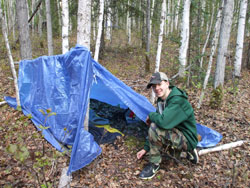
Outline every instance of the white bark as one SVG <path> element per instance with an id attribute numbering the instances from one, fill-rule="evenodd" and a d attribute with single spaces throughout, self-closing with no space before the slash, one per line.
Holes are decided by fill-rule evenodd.
<path id="1" fill-rule="evenodd" d="M 43 19 L 42 12 L 43 10 L 42 5 L 41 3 L 40 8 L 38 11 L 38 18 L 39 16 L 38 25 L 38 32 L 40 39 L 42 36 L 42 27 Z"/>
<path id="2" fill-rule="evenodd" d="M 62 52 L 63 54 L 69 51 L 69 13 L 68 0 L 62 0 Z"/>
<path id="3" fill-rule="evenodd" d="M 171 9 L 171 18 L 170 16 L 171 21 L 170 32 L 173 33 L 174 27 L 174 19 L 175 5 L 175 0 L 172 0 Z"/>
<path id="4" fill-rule="evenodd" d="M 181 46 L 179 50 L 179 63 L 180 61 L 179 73 L 180 77 L 183 77 L 185 73 L 185 69 L 187 62 L 187 53 L 189 42 L 189 29 L 190 11 L 191 0 L 184 0 L 183 3 L 184 3 L 183 7 L 184 5 L 182 20 L 181 38 Z"/>
<path id="5" fill-rule="evenodd" d="M 202 104 L 202 102 L 204 95 L 205 91 L 208 81 L 211 72 L 212 66 L 214 55 L 216 51 L 218 43 L 219 34 L 221 23 L 221 15 L 222 9 L 224 5 L 223 1 L 222 0 L 222 4 L 217 13 L 216 22 L 215 24 L 214 35 L 212 42 L 210 55 L 209 59 L 208 66 L 206 74 L 203 85 L 203 87 L 199 100 L 197 107 L 200 108 Z"/>
<path id="6" fill-rule="evenodd" d="M 226 0 L 224 1 L 225 5 L 223 10 L 222 21 L 220 31 L 220 36 L 219 43 L 218 54 L 216 62 L 216 70 L 215 75 L 214 88 L 216 88 L 220 85 L 223 86 L 224 84 L 224 80 L 225 68 L 226 58 L 228 51 L 228 45 L 230 37 L 231 28 L 233 15 L 234 7 L 234 1 L 230 0 Z"/>
<path id="7" fill-rule="evenodd" d="M 107 14 L 107 23 L 106 38 L 107 40 L 111 41 L 111 37 L 112 25 L 111 14 L 112 16 L 112 10 L 110 6 L 110 0 L 107 0 L 107 7 L 108 5 L 107 11 L 108 9 Z"/>
<path id="8" fill-rule="evenodd" d="M 158 40 L 158 45 L 157 50 L 156 61 L 155 72 L 159 72 L 160 62 L 161 55 L 162 45 L 163 38 L 164 28 L 165 21 L 166 11 L 166 0 L 163 0 L 162 4 L 161 15 L 161 19 L 160 30 Z"/>
<path id="9" fill-rule="evenodd" d="M 17 81 L 17 77 L 14 64 L 13 58 L 11 53 L 9 44 L 6 29 L 7 31 L 7 25 L 3 15 L 1 5 L 0 6 L 0 20 L 2 23 L 2 32 L 4 37 L 5 43 L 7 50 L 10 63 L 10 65 L 12 73 L 14 79 L 14 83 L 16 94 L 16 96 L 17 106 L 21 106 L 20 103 L 19 90 Z"/>
<path id="10" fill-rule="evenodd" d="M 98 32 L 96 41 L 95 50 L 94 60 L 97 61 L 98 61 L 99 55 L 99 50 L 101 41 L 101 37 L 103 28 L 102 27 L 104 11 L 104 0 L 100 0 L 99 6 L 100 5 L 98 24 Z"/>
<path id="11" fill-rule="evenodd" d="M 206 1 L 202 0 L 201 1 L 201 16 L 200 14 L 201 18 L 201 28 L 203 28 L 204 24 L 204 16 L 205 14 L 204 13 L 206 5 Z M 213 8 L 214 10 L 214 5 Z"/>
<path id="12" fill-rule="evenodd" d="M 154 11 L 155 1 L 156 0 L 152 0 L 152 5 L 150 15 L 150 32 L 149 37 L 151 40 L 152 30 L 152 19 Z"/>
<path id="13" fill-rule="evenodd" d="M 227 144 L 223 144 L 223 145 L 211 148 L 205 149 L 200 150 L 198 153 L 199 156 L 209 153 L 218 151 L 225 150 L 236 147 L 240 146 L 246 141 L 239 141 L 230 143 Z"/>
<path id="14" fill-rule="evenodd" d="M 77 35 L 77 43 L 90 49 L 91 30 L 91 0 L 79 0 L 78 3 L 78 18 Z"/>
<path id="15" fill-rule="evenodd" d="M 78 3 L 78 14 L 77 39 L 77 43 L 80 45 L 84 46 L 90 50 L 91 34 L 91 0 L 79 0 Z M 87 132 L 88 130 L 89 112 L 89 100 L 88 102 L 88 106 L 84 122 L 84 128 Z"/>
<path id="16" fill-rule="evenodd" d="M 176 12 L 175 15 L 175 30 L 179 29 L 178 28 L 179 15 L 180 5 L 181 0 L 178 0 L 177 5 L 177 7 L 175 11 Z"/>
<path id="17" fill-rule="evenodd" d="M 170 30 L 170 26 L 171 18 L 170 19 L 171 9 L 170 11 L 171 7 L 171 0 L 168 0 L 167 7 L 167 9 L 166 14 L 167 14 L 165 18 L 165 23 L 167 23 L 165 26 L 164 32 L 166 36 L 169 34 Z"/>
<path id="18" fill-rule="evenodd" d="M 240 10 L 238 26 L 237 37 L 236 47 L 236 51 L 234 65 L 234 75 L 238 77 L 240 77 L 241 73 L 241 67 L 242 59 L 243 47 L 244 39 L 245 23 L 246 19 L 247 5 L 248 0 L 241 0 L 240 6 Z"/>
<path id="19" fill-rule="evenodd" d="M 131 42 L 131 21 L 130 10 L 128 10 L 127 15 L 127 31 L 128 43 L 130 46 Z M 128 0 L 128 7 L 130 7 L 130 0 Z"/>
<path id="20" fill-rule="evenodd" d="M 200 67 L 201 69 L 203 65 L 203 61 L 205 53 L 206 48 L 209 40 L 212 27 L 213 23 L 214 11 L 214 7 L 212 7 L 212 12 L 210 20 L 210 23 L 207 35 L 206 34 L 207 37 L 204 45 L 202 51 L 202 56 L 200 62 Z"/>
<path id="21" fill-rule="evenodd" d="M 46 6 L 46 12 L 47 28 L 47 33 L 48 49 L 48 55 L 53 55 L 53 44 L 52 29 L 51 16 L 50 1 L 51 0 L 45 0 L 46 4 L 45 2 Z"/>

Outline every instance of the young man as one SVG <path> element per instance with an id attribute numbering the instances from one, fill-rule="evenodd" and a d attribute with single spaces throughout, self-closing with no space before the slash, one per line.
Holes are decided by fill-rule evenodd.
<path id="1" fill-rule="evenodd" d="M 161 72 L 155 72 L 152 76 L 147 86 L 148 90 L 152 86 L 154 92 L 158 98 L 157 101 L 157 111 L 149 114 L 145 123 L 149 126 L 148 137 L 143 149 L 137 153 L 137 159 L 141 159 L 148 151 L 150 155 L 149 162 L 139 175 L 140 179 L 150 179 L 155 176 L 156 172 L 159 170 L 160 164 L 162 160 L 161 154 L 161 150 L 165 148 L 171 153 L 176 153 L 174 154 L 180 155 L 181 151 L 187 151 L 187 158 L 194 164 L 198 163 L 198 156 L 196 148 L 198 142 L 196 124 L 193 109 L 188 101 L 187 96 L 183 91 L 174 86 L 170 86 L 168 78 L 166 74 Z"/>

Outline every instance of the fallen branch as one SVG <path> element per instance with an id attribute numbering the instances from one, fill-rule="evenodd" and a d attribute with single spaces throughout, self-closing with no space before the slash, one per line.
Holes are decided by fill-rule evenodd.
<path id="1" fill-rule="evenodd" d="M 202 155 L 213 152 L 218 151 L 224 150 L 232 148 L 239 146 L 240 146 L 246 141 L 236 141 L 238 142 L 227 143 L 229 144 L 224 144 L 220 146 L 215 147 L 206 149 L 203 149 L 198 152 L 199 156 Z"/>
<path id="2" fill-rule="evenodd" d="M 0 101 L 0 106 L 1 106 L 7 103 L 6 101 L 2 101 L 1 103 Z"/>

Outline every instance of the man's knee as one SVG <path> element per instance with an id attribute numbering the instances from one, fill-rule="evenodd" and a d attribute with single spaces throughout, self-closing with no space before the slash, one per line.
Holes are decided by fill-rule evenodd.
<path id="1" fill-rule="evenodd" d="M 158 136 L 156 131 L 157 127 L 155 123 L 151 123 L 150 126 L 149 130 L 148 131 L 149 140 L 152 141 L 156 142 L 157 140 L 157 138 Z"/>

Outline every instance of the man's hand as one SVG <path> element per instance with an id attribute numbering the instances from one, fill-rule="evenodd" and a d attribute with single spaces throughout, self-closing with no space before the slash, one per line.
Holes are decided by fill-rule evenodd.
<path id="1" fill-rule="evenodd" d="M 138 152 L 137 153 L 137 159 L 141 159 L 146 153 L 146 151 L 147 150 L 143 149 Z"/>
<path id="2" fill-rule="evenodd" d="M 146 123 L 149 127 L 151 123 L 151 121 L 147 115 Z"/>

